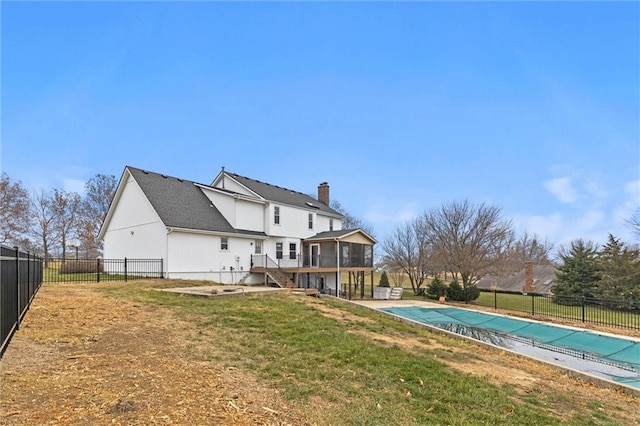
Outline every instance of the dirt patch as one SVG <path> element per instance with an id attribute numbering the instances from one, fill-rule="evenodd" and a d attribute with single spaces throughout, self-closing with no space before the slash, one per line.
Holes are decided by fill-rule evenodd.
<path id="1" fill-rule="evenodd" d="M 308 424 L 303 415 L 292 408 L 277 390 L 266 387 L 242 371 L 208 362 L 194 362 L 190 357 L 190 346 L 183 336 L 192 329 L 192 325 L 174 318 L 166 310 L 104 297 L 88 289 L 73 288 L 69 285 L 45 285 L 0 362 L 0 423 L 8 425 L 43 424 L 182 424 L 256 425 Z"/>
<path id="2" fill-rule="evenodd" d="M 302 406 L 284 398 L 278 390 L 264 385 L 251 373 L 223 363 L 230 355 L 206 344 L 210 339 L 199 340 L 193 336 L 213 331 L 197 329 L 194 323 L 175 316 L 168 309 L 106 297 L 83 285 L 62 284 L 43 287 L 0 363 L 0 424 L 13 425 L 36 424 L 68 424 L 72 425 L 127 424 L 304 425 L 310 423 L 306 414 L 316 417 L 318 409 L 330 409 L 324 400 Z M 383 332 L 367 329 L 376 320 L 329 306 L 321 299 L 292 296 L 329 317 L 349 324 L 348 329 L 379 345 L 398 346 L 415 353 L 431 352 L 434 358 L 463 373 L 479 376 L 499 386 L 511 386 L 515 398 L 537 397 L 560 417 L 572 415 L 585 407 L 585 401 L 594 401 L 604 413 L 624 424 L 640 424 L 639 400 L 612 389 L 604 389 L 568 376 L 548 365 L 425 331 L 418 338 L 398 332 Z"/>

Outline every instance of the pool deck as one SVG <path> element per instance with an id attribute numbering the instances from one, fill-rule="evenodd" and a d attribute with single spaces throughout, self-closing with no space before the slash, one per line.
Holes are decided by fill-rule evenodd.
<path id="1" fill-rule="evenodd" d="M 256 286 L 222 285 L 208 285 L 204 286 L 182 287 L 177 288 L 163 289 L 161 291 L 186 295 L 210 298 L 229 297 L 241 297 L 247 295 L 255 295 L 280 293 L 285 292 L 291 292 L 292 289 L 261 286 Z"/>

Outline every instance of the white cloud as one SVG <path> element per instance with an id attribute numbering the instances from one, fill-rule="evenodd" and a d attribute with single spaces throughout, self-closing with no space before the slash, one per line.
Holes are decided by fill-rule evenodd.
<path id="1" fill-rule="evenodd" d="M 572 177 L 563 177 L 549 180 L 544 183 L 545 188 L 557 199 L 561 202 L 567 204 L 575 202 L 578 198 L 577 193 L 573 187 Z"/>
<path id="2" fill-rule="evenodd" d="M 63 187 L 64 191 L 69 192 L 75 192 L 82 196 L 85 191 L 85 181 L 76 179 L 63 178 Z"/>
<path id="3" fill-rule="evenodd" d="M 364 215 L 365 222 L 370 223 L 376 230 L 376 238 L 382 238 L 390 234 L 400 225 L 415 218 L 418 214 L 412 206 L 407 205 L 397 210 L 392 210 L 391 206 L 387 208 L 383 208 L 379 206 L 372 206 Z"/>
<path id="4" fill-rule="evenodd" d="M 577 229 L 582 230 L 586 233 L 590 232 L 602 225 L 606 216 L 605 213 L 599 210 L 594 210 L 590 211 L 587 211 L 579 220 L 576 225 Z"/>
<path id="5" fill-rule="evenodd" d="M 625 186 L 625 193 L 629 195 L 632 202 L 636 204 L 636 205 L 640 205 L 640 179 L 638 180 L 628 182 Z"/>
<path id="6" fill-rule="evenodd" d="M 544 238 L 549 238 L 552 242 L 556 239 L 559 233 L 564 227 L 564 220 L 562 215 L 558 213 L 545 216 L 541 215 L 537 215 L 526 217 L 521 217 L 516 220 L 524 229 L 520 230 L 523 232 L 525 231 L 531 234 L 536 234 Z"/>

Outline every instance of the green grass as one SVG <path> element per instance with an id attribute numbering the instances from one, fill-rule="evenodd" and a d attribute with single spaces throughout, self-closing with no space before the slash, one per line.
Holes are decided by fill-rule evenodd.
<path id="1" fill-rule="evenodd" d="M 545 316 L 566 318 L 582 320 L 582 307 L 561 305 L 554 303 L 551 298 L 536 297 L 534 306 L 532 308 L 532 297 L 519 294 L 497 293 L 497 305 L 498 309 L 523 312 L 536 315 Z M 622 327 L 640 329 L 640 315 L 629 312 L 622 312 L 605 309 L 601 309 L 593 306 L 587 306 L 584 312 L 585 322 L 605 324 Z M 473 303 L 478 305 L 491 307 L 495 307 L 494 292 L 481 292 L 479 298 Z"/>
<path id="2" fill-rule="evenodd" d="M 537 425 L 570 424 L 616 424 L 601 418 L 602 412 L 582 413 L 576 418 L 561 420 L 535 398 L 518 397 L 512 388 L 493 386 L 480 378 L 459 373 L 434 359 L 434 352 L 412 353 L 397 346 L 384 346 L 351 331 L 362 330 L 400 334 L 408 339 L 440 338 L 372 312 L 338 302 L 324 301 L 331 307 L 352 312 L 351 320 L 340 321 L 323 315 L 317 310 L 301 302 L 301 296 L 270 296 L 237 298 L 201 299 L 148 290 L 135 283 L 110 283 L 96 286 L 107 295 L 170 308 L 178 315 L 197 325 L 198 332 L 191 336 L 194 357 L 252 371 L 265 382 L 279 389 L 293 402 L 300 404 L 323 402 L 322 417 L 310 419 L 318 424 L 381 425 L 447 424 L 452 425 L 488 424 Z M 158 288 L 169 284 L 158 281 Z"/>

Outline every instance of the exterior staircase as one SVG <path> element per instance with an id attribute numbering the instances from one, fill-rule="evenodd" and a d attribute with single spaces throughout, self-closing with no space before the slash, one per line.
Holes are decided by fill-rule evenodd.
<path id="1" fill-rule="evenodd" d="M 391 290 L 391 292 L 389 298 L 391 300 L 401 300 L 403 292 L 403 288 L 401 287 L 393 287 Z"/>
<path id="2" fill-rule="evenodd" d="M 270 268 L 266 270 L 265 274 L 281 288 L 292 288 L 296 287 L 295 283 L 289 279 L 284 271 L 278 268 Z"/>

